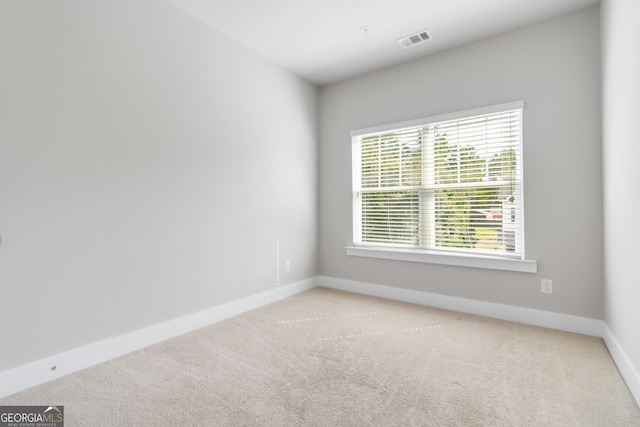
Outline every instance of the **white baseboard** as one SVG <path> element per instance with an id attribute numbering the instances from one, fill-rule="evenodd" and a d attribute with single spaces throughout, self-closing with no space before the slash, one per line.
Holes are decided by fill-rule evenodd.
<path id="1" fill-rule="evenodd" d="M 602 338 L 633 397 L 640 407 L 640 373 L 638 369 L 632 362 L 604 321 L 601 320 L 506 305 L 429 293 L 324 276 L 318 276 L 318 286 L 413 303 L 467 313 L 570 332 L 594 336 Z"/>
<path id="2" fill-rule="evenodd" d="M 640 406 L 640 374 L 607 326 L 600 320 L 519 307 L 367 283 L 324 276 L 318 276 L 248 297 L 112 338 L 0 372 L 0 398 L 7 396 L 124 355 L 154 344 L 192 331 L 311 289 L 319 286 L 429 306 L 571 332 L 602 337 L 632 394 Z"/>
<path id="3" fill-rule="evenodd" d="M 0 398 L 22 391 L 35 386 L 113 359 L 154 344 L 192 331 L 311 289 L 317 286 L 317 278 L 315 277 L 267 291 L 208 309 L 95 343 L 0 372 Z"/>
<path id="4" fill-rule="evenodd" d="M 605 324 L 603 339 L 618 369 L 625 381 L 631 393 L 640 407 L 640 373 L 619 343 L 609 328 Z"/>
<path id="5" fill-rule="evenodd" d="M 601 320 L 545 311 L 482 301 L 449 296 L 399 288 L 324 276 L 319 276 L 318 285 L 330 288 L 385 298 L 450 310 L 538 326 L 599 337 L 603 337 L 603 321 Z"/>

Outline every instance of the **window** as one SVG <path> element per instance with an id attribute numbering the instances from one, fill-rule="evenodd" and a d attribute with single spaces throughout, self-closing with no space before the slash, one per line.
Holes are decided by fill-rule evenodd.
<path id="1" fill-rule="evenodd" d="M 437 254 L 481 256 L 520 260 L 524 260 L 524 237 L 522 175 L 522 101 L 452 114 L 360 130 L 352 132 L 353 163 L 353 238 L 355 247 L 362 247 L 417 250 Z"/>

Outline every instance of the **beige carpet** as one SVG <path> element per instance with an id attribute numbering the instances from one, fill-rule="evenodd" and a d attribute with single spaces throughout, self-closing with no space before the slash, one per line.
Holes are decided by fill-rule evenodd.
<path id="1" fill-rule="evenodd" d="M 600 339 L 332 290 L 318 288 L 305 293 L 1 400 L 0 405 L 64 405 L 66 426 L 493 426 L 640 426 L 640 412 Z"/>

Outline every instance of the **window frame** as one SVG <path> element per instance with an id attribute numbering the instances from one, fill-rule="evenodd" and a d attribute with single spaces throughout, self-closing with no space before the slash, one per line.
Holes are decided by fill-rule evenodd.
<path id="1" fill-rule="evenodd" d="M 406 245 L 391 245 L 386 243 L 362 242 L 362 215 L 357 213 L 362 212 L 361 208 L 362 198 L 353 194 L 353 209 L 352 213 L 353 235 L 353 244 L 345 247 L 347 255 L 415 262 L 422 262 L 458 266 L 463 266 L 533 273 L 537 273 L 537 262 L 533 260 L 526 260 L 524 250 L 524 216 L 523 135 L 523 116 L 520 116 L 520 134 L 519 147 L 520 151 L 519 180 L 521 202 L 521 237 L 518 257 L 503 253 L 493 254 L 484 252 L 453 250 L 425 247 L 421 236 L 420 246 Z M 353 130 L 351 134 L 352 148 L 352 191 L 356 191 L 353 183 L 360 183 L 361 179 L 360 171 L 362 163 L 361 150 L 355 148 L 358 139 L 370 135 L 398 131 L 402 129 L 431 125 L 442 122 L 458 120 L 519 109 L 522 115 L 524 111 L 524 101 L 519 101 L 505 103 L 433 116 Z M 419 192 L 423 193 L 434 190 L 423 183 L 420 187 Z M 421 213 L 420 224 L 427 219 Z M 459 183 L 458 187 L 464 187 L 464 183 Z M 468 184 L 471 186 L 480 184 Z"/>

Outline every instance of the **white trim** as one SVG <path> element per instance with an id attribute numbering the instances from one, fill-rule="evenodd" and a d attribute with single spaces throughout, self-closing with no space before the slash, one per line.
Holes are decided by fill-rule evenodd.
<path id="1" fill-rule="evenodd" d="M 603 321 L 601 320 L 533 309 L 443 295 L 379 285 L 324 276 L 320 276 L 317 281 L 320 286 L 357 293 L 418 304 L 433 307 L 505 320 L 581 334 L 602 337 L 603 331 Z"/>
<path id="2" fill-rule="evenodd" d="M 523 134 L 522 129 L 524 102 L 520 100 L 506 103 L 356 130 L 352 130 L 353 247 L 347 247 L 347 253 L 351 255 L 421 262 L 535 273 L 537 269 L 535 261 L 512 262 L 524 259 L 524 228 L 523 215 L 524 199 L 522 182 Z M 434 220 L 439 211 L 437 207 L 429 208 L 429 204 L 434 204 L 435 190 L 440 189 L 485 188 L 489 183 L 516 198 L 508 205 L 496 202 L 502 209 L 501 229 L 509 236 L 513 235 L 515 245 L 514 252 L 497 254 L 486 251 L 470 249 L 466 252 L 473 256 L 468 259 L 455 252 L 452 257 L 433 245 Z M 468 127 L 459 120 L 470 120 L 468 131 L 460 129 L 444 139 L 457 142 L 458 147 L 467 146 L 475 149 L 475 142 L 489 144 L 492 148 L 480 157 L 486 160 L 500 152 L 500 158 L 509 148 L 515 155 L 515 169 L 508 180 L 475 182 L 437 183 L 435 168 L 437 160 L 433 151 L 440 134 L 448 131 L 438 128 L 439 124 L 450 124 L 455 127 Z M 412 186 L 394 185 L 380 174 L 388 156 L 397 157 L 397 147 L 386 147 L 384 134 L 388 132 L 398 132 L 399 144 L 412 143 L 424 150 L 417 156 L 423 170 L 421 183 Z M 404 191 L 408 197 L 419 199 L 419 230 L 395 224 L 396 215 L 404 212 L 402 205 L 387 206 L 377 205 L 360 209 L 362 194 L 375 194 Z M 396 245 L 387 245 L 389 251 L 383 253 L 374 242 L 378 233 L 381 240 L 391 240 L 389 221 L 396 225 L 398 233 L 415 240 L 419 237 L 420 247 L 396 251 Z M 367 160 L 360 159 L 363 140 L 371 135 L 376 137 L 370 148 L 377 154 Z M 360 179 L 364 169 L 370 167 L 374 170 L 373 183 L 365 189 Z M 486 118 L 494 122 L 495 126 L 486 127 Z M 371 236 L 364 238 L 360 235 L 370 230 Z M 505 216 L 507 206 L 514 213 Z M 484 141 L 493 134 L 493 142 Z M 462 174 L 462 166 L 458 165 L 458 175 Z M 508 124 L 508 130 L 504 126 L 504 119 Z M 469 215 L 465 222 L 473 221 Z M 369 247 L 375 248 L 368 255 Z M 412 204 L 412 216 L 416 213 Z M 401 169 L 404 161 L 399 160 Z M 442 253 L 446 256 L 433 256 Z"/>
<path id="3" fill-rule="evenodd" d="M 640 370 L 635 366 L 609 328 L 603 320 L 582 317 L 558 313 L 481 301 L 411 290 L 398 288 L 324 276 L 318 276 L 318 286 L 401 301 L 477 315 L 570 332 L 593 336 L 602 338 L 614 362 L 636 402 L 640 406 Z"/>
<path id="4" fill-rule="evenodd" d="M 640 407 L 640 373 L 637 366 L 636 368 L 633 363 L 619 343 L 607 325 L 605 323 L 604 330 L 603 339 L 610 354 L 636 402 Z"/>
<path id="5" fill-rule="evenodd" d="M 473 254 L 452 254 L 438 253 L 430 251 L 404 248 L 372 247 L 349 246 L 345 247 L 347 255 L 354 256 L 414 262 L 429 263 L 463 267 L 470 267 L 503 270 L 530 273 L 537 273 L 537 260 L 523 260 L 482 256 Z"/>
<path id="6" fill-rule="evenodd" d="M 4 371 L 0 372 L 0 398 L 7 396 L 38 385 L 113 359 L 143 348 L 192 331 L 291 296 L 312 289 L 316 287 L 317 278 L 313 277 L 302 281 L 280 287 L 168 321 L 122 335 L 91 344 Z"/>
<path id="7" fill-rule="evenodd" d="M 500 304 L 398 288 L 324 276 L 318 276 L 241 299 L 123 335 L 95 343 L 0 372 L 0 398 L 7 396 L 124 355 L 154 344 L 189 332 L 314 288 L 318 286 L 413 303 L 560 330 L 602 337 L 612 357 L 636 401 L 640 404 L 640 374 L 605 323 L 600 320 Z"/>
<path id="8" fill-rule="evenodd" d="M 510 102 L 460 111 L 420 118 L 399 122 L 385 124 L 359 129 L 351 130 L 351 137 L 359 137 L 382 132 L 390 132 L 404 128 L 426 125 L 432 123 L 473 117 L 481 115 L 496 113 L 504 111 L 519 109 L 524 110 L 524 100 L 520 100 Z"/>

